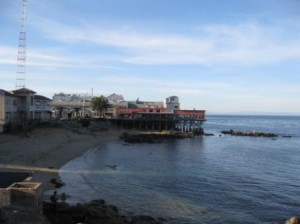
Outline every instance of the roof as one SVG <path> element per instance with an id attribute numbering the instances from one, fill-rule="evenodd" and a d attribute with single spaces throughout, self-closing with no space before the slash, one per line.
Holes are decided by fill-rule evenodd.
<path id="1" fill-rule="evenodd" d="M 52 100 L 44 96 L 40 95 L 36 95 L 33 97 L 37 100 L 43 100 L 52 101 Z"/>
<path id="2" fill-rule="evenodd" d="M 133 114 L 142 114 L 157 115 L 173 115 L 173 113 L 171 112 L 133 112 Z"/>
<path id="3" fill-rule="evenodd" d="M 128 108 L 161 108 L 163 107 L 164 103 L 160 101 L 128 101 Z"/>
<path id="4" fill-rule="evenodd" d="M 177 96 L 173 96 L 175 95 L 169 97 L 166 99 L 177 99 L 179 97 Z"/>
<path id="5" fill-rule="evenodd" d="M 20 88 L 22 89 L 19 89 L 12 91 L 14 94 L 34 94 L 37 93 L 29 89 L 25 88 Z"/>
<path id="6" fill-rule="evenodd" d="M 1 89 L 0 88 L 0 93 L 4 94 L 2 95 L 11 96 L 16 96 L 12 93 L 5 90 Z"/>

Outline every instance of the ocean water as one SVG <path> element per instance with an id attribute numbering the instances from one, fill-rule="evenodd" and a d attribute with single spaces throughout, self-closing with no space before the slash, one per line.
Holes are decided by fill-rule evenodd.
<path id="1" fill-rule="evenodd" d="M 204 126 L 205 132 L 212 133 L 216 136 L 201 136 L 189 139 L 166 140 L 159 144 L 124 144 L 121 140 L 112 142 L 106 142 L 93 149 L 62 167 L 60 175 L 66 185 L 58 191 L 70 194 L 69 203 L 84 202 L 100 198 L 104 199 L 109 203 L 117 205 L 123 214 L 143 214 L 165 218 L 170 223 L 196 224 L 201 223 L 282 223 L 292 216 L 300 216 L 300 117 L 258 116 L 208 116 Z M 293 136 L 290 138 L 267 138 L 237 137 L 220 135 L 222 130 L 253 130 L 270 132 Z"/>

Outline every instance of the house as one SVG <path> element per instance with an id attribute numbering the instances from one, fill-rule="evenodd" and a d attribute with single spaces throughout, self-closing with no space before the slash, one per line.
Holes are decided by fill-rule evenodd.
<path id="1" fill-rule="evenodd" d="M 34 114 L 34 119 L 39 121 L 43 121 L 48 120 L 51 118 L 52 108 L 50 105 L 51 99 L 48 98 L 44 96 L 40 95 L 35 95 L 34 98 L 35 105 Z"/>
<path id="2" fill-rule="evenodd" d="M 34 112 L 35 108 L 34 99 L 34 95 L 37 93 L 27 88 L 23 88 L 16 90 L 12 91 L 12 92 L 17 99 L 16 104 L 15 106 L 17 110 L 17 114 L 19 118 L 23 122 L 28 122 L 34 120 Z"/>
<path id="3" fill-rule="evenodd" d="M 4 131 L 4 128 L 6 124 L 13 122 L 18 121 L 18 117 L 17 108 L 16 106 L 18 98 L 13 94 L 7 91 L 3 90 L 0 89 L 0 133 Z"/>
<path id="4" fill-rule="evenodd" d="M 51 100 L 45 97 L 40 95 L 36 95 L 36 92 L 26 88 L 20 88 L 22 89 L 15 90 L 11 92 L 3 90 L 0 90 L 0 132 L 8 131 L 12 126 L 21 125 L 24 127 L 30 122 L 35 120 L 44 121 L 50 119 L 51 111 L 52 111 L 50 105 Z"/>

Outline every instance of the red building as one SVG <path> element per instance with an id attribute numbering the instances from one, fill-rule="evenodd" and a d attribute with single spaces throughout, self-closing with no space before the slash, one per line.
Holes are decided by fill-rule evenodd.
<path id="1" fill-rule="evenodd" d="M 205 121 L 206 120 L 205 117 L 205 110 L 174 110 L 173 112 L 176 119 L 188 119 L 201 120 Z"/>
<path id="2" fill-rule="evenodd" d="M 165 108 L 116 108 L 116 113 L 118 117 L 130 118 L 134 117 L 132 115 L 135 113 L 163 113 L 167 112 L 167 109 Z"/>

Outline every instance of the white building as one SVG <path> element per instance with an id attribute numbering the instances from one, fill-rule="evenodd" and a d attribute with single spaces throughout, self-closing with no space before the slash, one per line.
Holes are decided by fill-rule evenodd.
<path id="1" fill-rule="evenodd" d="M 112 94 L 107 97 L 106 97 L 109 102 L 119 102 L 124 101 L 124 97 L 121 95 L 119 95 L 114 93 Z"/>
<path id="2" fill-rule="evenodd" d="M 167 110 L 168 112 L 173 113 L 174 110 L 180 110 L 180 106 L 179 99 L 177 96 L 171 96 L 167 98 L 166 97 L 166 102 Z"/>

